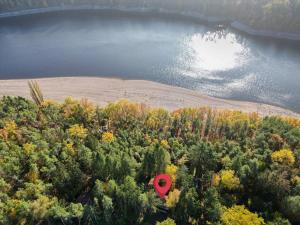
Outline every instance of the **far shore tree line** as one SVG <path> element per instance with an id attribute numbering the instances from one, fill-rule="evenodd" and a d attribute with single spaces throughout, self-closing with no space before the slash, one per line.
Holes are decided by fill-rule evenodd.
<path id="1" fill-rule="evenodd" d="M 207 16 L 220 17 L 232 20 L 237 20 L 245 23 L 255 28 L 277 31 L 300 32 L 300 0 L 0 0 L 0 11 L 28 9 L 46 7 L 68 5 L 96 5 L 112 7 L 130 7 L 158 9 L 162 8 L 163 9 L 176 11 L 180 12 L 185 11 L 193 11 Z"/>

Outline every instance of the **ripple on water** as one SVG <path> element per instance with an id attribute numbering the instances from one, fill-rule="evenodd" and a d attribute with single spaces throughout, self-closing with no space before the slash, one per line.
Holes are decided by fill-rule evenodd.
<path id="1" fill-rule="evenodd" d="M 7 20 L 0 20 L 0 79 L 49 76 L 78 76 L 82 75 L 97 76 L 110 76 L 128 79 L 146 79 L 197 90 L 202 93 L 215 96 L 240 100 L 256 101 L 283 106 L 300 112 L 300 44 L 290 43 L 259 39 L 244 36 L 229 29 L 217 28 L 206 26 L 190 21 L 147 16 L 140 16 L 128 14 L 118 15 L 111 13 L 88 13 L 78 12 L 74 13 L 65 12 L 43 15 L 37 15 L 11 18 Z"/>

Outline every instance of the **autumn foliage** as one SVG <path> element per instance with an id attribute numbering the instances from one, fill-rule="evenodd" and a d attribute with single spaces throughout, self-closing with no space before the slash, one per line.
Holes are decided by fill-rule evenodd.
<path id="1" fill-rule="evenodd" d="M 296 224 L 300 222 L 300 128 L 298 119 L 274 116 L 261 117 L 255 113 L 245 113 L 227 110 L 215 110 L 208 108 L 182 109 L 172 112 L 162 109 L 152 109 L 142 104 L 134 103 L 124 100 L 110 104 L 103 108 L 98 107 L 87 100 L 76 100 L 70 97 L 61 103 L 45 100 L 41 105 L 20 97 L 3 97 L 0 101 L 0 224 L 44 225 L 59 224 L 97 224 L 120 225 L 131 224 L 184 225 L 188 224 L 259 225 Z M 159 199 L 153 188 L 153 177 L 160 173 L 170 174 L 173 184 L 165 199 Z"/>

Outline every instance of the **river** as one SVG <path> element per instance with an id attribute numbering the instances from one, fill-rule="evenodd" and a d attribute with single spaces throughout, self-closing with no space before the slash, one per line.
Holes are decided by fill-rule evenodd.
<path id="1" fill-rule="evenodd" d="M 229 28 L 204 24 L 192 19 L 187 18 L 146 13 L 142 14 L 107 10 L 105 11 L 96 11 L 56 12 L 6 18 L 0 19 L 0 79 L 32 78 L 39 77 L 70 76 L 97 76 L 116 77 L 124 79 L 137 79 L 150 80 L 195 90 L 203 94 L 230 99 L 260 102 L 285 107 L 300 113 L 300 43 L 252 37 L 239 33 Z"/>

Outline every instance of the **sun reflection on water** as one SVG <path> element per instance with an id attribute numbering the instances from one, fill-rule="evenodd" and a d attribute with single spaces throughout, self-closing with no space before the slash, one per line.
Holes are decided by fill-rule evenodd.
<path id="1" fill-rule="evenodd" d="M 203 76 L 203 72 L 224 71 L 236 68 L 242 66 L 246 61 L 247 57 L 246 57 L 248 50 L 246 46 L 245 46 L 237 40 L 236 35 L 231 33 L 223 34 L 219 32 L 208 32 L 204 34 L 195 34 L 183 40 L 182 45 L 183 50 L 181 55 L 179 56 L 179 60 L 182 65 L 185 65 L 186 70 L 185 75 L 199 78 Z M 218 79 L 218 77 L 214 77 L 214 79 Z"/>

